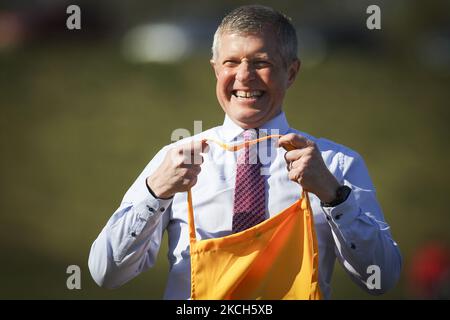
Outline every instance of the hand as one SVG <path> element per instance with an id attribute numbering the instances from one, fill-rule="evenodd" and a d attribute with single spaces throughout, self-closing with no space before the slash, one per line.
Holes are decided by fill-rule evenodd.
<path id="1" fill-rule="evenodd" d="M 278 146 L 286 149 L 285 159 L 288 165 L 289 179 L 298 183 L 306 190 L 317 195 L 322 202 L 328 203 L 336 199 L 336 192 L 340 184 L 326 166 L 320 152 L 315 143 L 299 135 L 291 133 L 283 136 L 278 141 Z"/>
<path id="2" fill-rule="evenodd" d="M 163 161 L 157 170 L 145 180 L 149 187 L 158 198 L 169 198 L 178 192 L 183 192 L 188 190 L 197 183 L 197 177 L 201 170 L 201 165 L 203 162 L 203 158 L 200 153 L 205 152 L 208 146 L 205 140 L 200 141 L 195 141 L 175 147 L 168 151 Z"/>

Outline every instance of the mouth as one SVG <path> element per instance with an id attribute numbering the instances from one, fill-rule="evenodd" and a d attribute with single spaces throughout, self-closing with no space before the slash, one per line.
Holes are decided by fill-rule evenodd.
<path id="1" fill-rule="evenodd" d="M 232 93 L 233 96 L 240 99 L 253 100 L 255 100 L 261 97 L 265 94 L 265 92 L 260 90 L 250 90 L 246 91 L 242 90 L 233 90 Z"/>

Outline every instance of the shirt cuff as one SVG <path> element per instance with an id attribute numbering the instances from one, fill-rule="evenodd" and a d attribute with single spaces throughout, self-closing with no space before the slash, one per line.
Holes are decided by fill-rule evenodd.
<path id="1" fill-rule="evenodd" d="M 351 224 L 356 218 L 359 214 L 359 207 L 355 198 L 353 188 L 347 199 L 342 203 L 334 207 L 326 207 L 322 206 L 322 210 L 323 210 L 328 221 L 332 220 L 338 226 L 345 226 Z"/>
<path id="2" fill-rule="evenodd" d="M 146 221 L 152 217 L 156 218 L 164 213 L 173 201 L 173 198 L 165 199 L 155 198 L 150 192 L 147 197 L 142 201 L 136 205 L 135 209 L 139 216 L 139 218 Z"/>

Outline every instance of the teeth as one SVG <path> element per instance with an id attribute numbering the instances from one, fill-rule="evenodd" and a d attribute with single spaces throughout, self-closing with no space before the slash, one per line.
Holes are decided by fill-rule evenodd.
<path id="1" fill-rule="evenodd" d="M 237 97 L 243 98 L 260 97 L 263 93 L 264 92 L 257 90 L 259 91 L 242 91 L 238 90 L 234 92 Z"/>

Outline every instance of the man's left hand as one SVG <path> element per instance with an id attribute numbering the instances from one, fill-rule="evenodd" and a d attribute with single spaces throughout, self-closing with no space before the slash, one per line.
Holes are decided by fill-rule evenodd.
<path id="1" fill-rule="evenodd" d="M 281 137 L 278 142 L 278 146 L 282 147 L 286 149 L 285 159 L 287 163 L 289 174 L 289 179 L 300 184 L 302 188 L 317 195 L 322 202 L 327 203 L 333 201 L 336 197 L 336 191 L 340 185 L 332 173 L 328 169 L 324 162 L 320 152 L 318 148 L 314 142 L 296 134 L 291 133 Z"/>

